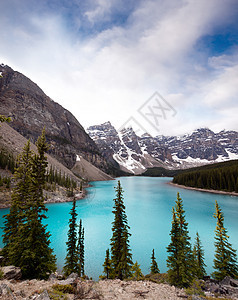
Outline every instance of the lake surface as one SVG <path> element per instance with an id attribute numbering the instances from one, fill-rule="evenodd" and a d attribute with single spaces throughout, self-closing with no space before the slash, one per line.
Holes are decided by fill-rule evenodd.
<path id="1" fill-rule="evenodd" d="M 153 247 L 155 250 L 155 255 L 161 272 L 167 271 L 166 262 L 167 255 L 166 248 L 170 242 L 170 235 L 172 215 L 171 210 L 175 204 L 177 193 L 182 197 L 192 243 L 193 243 L 197 230 L 201 238 L 205 253 L 205 261 L 207 265 L 207 272 L 211 274 L 214 255 L 214 233 L 216 221 L 213 217 L 216 199 L 221 207 L 225 217 L 225 226 L 228 230 L 229 240 L 232 244 L 234 249 L 238 249 L 238 197 L 226 195 L 220 195 L 183 189 L 167 184 L 172 178 L 127 177 L 120 178 L 124 193 L 124 200 L 131 235 L 130 242 L 134 262 L 137 261 L 141 266 L 143 274 L 147 274 L 150 272 L 151 254 Z M 94 182 L 88 190 L 88 194 L 85 199 L 77 201 L 77 205 L 78 221 L 81 217 L 85 231 L 85 266 L 86 274 L 94 279 L 98 279 L 98 277 L 103 271 L 102 265 L 105 258 L 105 250 L 110 247 L 111 229 L 111 224 L 113 220 L 112 208 L 114 204 L 115 192 L 114 188 L 117 184 L 117 180 L 112 181 Z M 51 244 L 57 257 L 57 264 L 60 271 L 63 266 L 66 253 L 66 247 L 65 243 L 67 239 L 69 212 L 72 206 L 72 203 L 47 204 L 48 212 L 48 229 L 51 234 Z M 0 225 L 2 228 L 3 222 L 2 216 L 8 212 L 7 208 L 0 211 Z M 0 240 L 0 246 L 2 246 L 2 240 Z"/>

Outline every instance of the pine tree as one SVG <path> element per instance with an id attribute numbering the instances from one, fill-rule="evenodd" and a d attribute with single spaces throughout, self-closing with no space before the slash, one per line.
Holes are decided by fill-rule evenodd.
<path id="1" fill-rule="evenodd" d="M 23 277 L 28 278 L 47 278 L 50 273 L 56 270 L 56 259 L 50 246 L 49 234 L 46 230 L 46 226 L 42 225 L 42 220 L 46 218 L 45 213 L 47 210 L 44 204 L 43 190 L 45 182 L 45 177 L 47 165 L 47 160 L 45 153 L 47 148 L 44 130 L 36 143 L 38 153 L 33 155 L 30 150 L 30 142 L 27 143 L 23 151 L 15 176 L 18 181 L 12 197 L 12 206 L 9 215 L 7 215 L 5 224 L 4 251 L 10 263 L 21 268 Z"/>
<path id="2" fill-rule="evenodd" d="M 169 253 L 167 260 L 167 267 L 169 268 L 168 273 L 169 281 L 172 285 L 176 285 L 179 281 L 180 273 L 179 263 L 179 259 L 180 239 L 179 226 L 174 207 L 172 209 L 173 218 L 172 222 L 172 226 L 170 234 L 171 238 L 171 242 L 167 248 L 167 252 Z"/>
<path id="3" fill-rule="evenodd" d="M 79 229 L 78 236 L 77 252 L 78 256 L 78 272 L 79 276 L 83 276 L 84 274 L 84 228 L 82 226 L 82 220 L 80 219 Z"/>
<path id="4" fill-rule="evenodd" d="M 78 263 L 79 257 L 78 259 L 77 242 L 77 230 L 76 232 L 77 226 L 76 221 L 77 217 L 76 206 L 76 201 L 74 197 L 73 201 L 72 210 L 71 208 L 70 213 L 71 217 L 69 221 L 68 240 L 66 243 L 67 247 L 67 254 L 65 260 L 65 264 L 63 268 L 64 274 L 67 276 L 74 272 L 75 273 L 79 272 L 78 271 Z"/>
<path id="5" fill-rule="evenodd" d="M 151 261 L 152 259 L 151 264 L 151 268 L 150 266 L 151 274 L 156 274 L 160 273 L 157 262 L 156 261 L 155 255 L 154 252 L 154 248 L 152 251 Z"/>
<path id="6" fill-rule="evenodd" d="M 201 242 L 198 232 L 196 234 L 195 242 L 193 250 L 194 262 L 194 274 L 198 279 L 202 279 L 205 275 L 206 277 L 206 273 L 205 269 L 206 265 L 204 261 L 204 251 Z"/>
<path id="7" fill-rule="evenodd" d="M 30 142 L 29 140 L 23 149 L 22 154 L 18 158 L 18 167 L 14 175 L 14 178 L 16 182 L 16 186 L 13 190 L 12 196 L 12 200 L 9 214 L 5 215 L 3 241 L 4 245 L 2 253 L 11 265 L 12 264 L 18 266 L 21 253 L 18 252 L 19 246 L 17 241 L 19 229 L 25 221 L 25 214 L 26 204 L 29 200 L 31 191 L 30 192 L 30 188 L 32 183 L 32 153 L 30 149 Z"/>
<path id="8" fill-rule="evenodd" d="M 104 274 L 106 275 L 106 279 L 109 279 L 110 278 L 111 266 L 111 262 L 109 249 L 107 249 L 106 252 L 105 260 L 103 265 L 104 269 Z"/>
<path id="9" fill-rule="evenodd" d="M 116 197 L 114 200 L 115 204 L 113 208 L 114 218 L 112 229 L 113 234 L 111 240 L 111 256 L 112 278 L 118 278 L 122 280 L 127 278 L 131 276 L 132 255 L 130 251 L 129 242 L 129 237 L 132 235 L 127 231 L 131 228 L 128 226 L 127 217 L 125 211 L 125 206 L 123 202 L 123 191 L 121 185 L 119 180 L 116 189 Z"/>
<path id="10" fill-rule="evenodd" d="M 43 189 L 45 185 L 46 178 L 47 160 L 45 153 L 48 147 L 47 146 L 45 136 L 45 131 L 43 130 L 42 134 L 38 139 L 36 143 L 38 153 L 33 155 L 32 162 L 32 174 L 31 172 L 32 183 L 30 186 L 30 195 L 31 195 L 26 203 L 25 218 L 25 223 L 19 228 L 18 237 L 18 241 L 20 242 L 24 241 L 21 251 L 20 266 L 24 277 L 29 278 L 47 278 L 50 273 L 56 270 L 56 258 L 53 254 L 53 251 L 50 247 L 50 234 L 46 230 L 47 226 L 42 224 L 42 220 L 46 218 L 47 209 L 44 203 Z"/>
<path id="11" fill-rule="evenodd" d="M 212 275 L 215 279 L 220 280 L 227 276 L 234 278 L 238 278 L 238 270 L 236 250 L 233 249 L 231 244 L 228 241 L 229 236 L 227 234 L 227 230 L 224 226 L 224 216 L 216 200 L 215 207 L 216 211 L 213 217 L 217 219 L 217 223 L 215 231 L 215 249 L 214 268 L 215 270 Z"/>
<path id="12" fill-rule="evenodd" d="M 136 261 L 131 268 L 131 275 L 132 273 L 131 278 L 133 280 L 142 280 L 144 277 L 141 270 L 140 266 L 137 261 Z"/>
<path id="13" fill-rule="evenodd" d="M 168 273 L 170 282 L 172 284 L 181 287 L 188 287 L 192 281 L 193 277 L 193 267 L 192 265 L 193 259 L 190 241 L 190 238 L 188 234 L 188 223 L 186 223 L 182 200 L 177 192 L 177 199 L 175 207 L 175 211 L 173 208 L 173 217 L 171 233 L 171 242 L 167 249 L 169 255 L 167 261 L 167 265 L 169 269 Z"/>

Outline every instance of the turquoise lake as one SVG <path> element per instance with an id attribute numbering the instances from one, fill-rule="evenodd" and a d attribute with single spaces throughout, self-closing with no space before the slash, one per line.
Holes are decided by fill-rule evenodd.
<path id="1" fill-rule="evenodd" d="M 214 194 L 183 189 L 167 184 L 172 178 L 127 177 L 120 178 L 124 193 L 124 201 L 131 235 L 130 244 L 134 262 L 138 261 L 144 274 L 148 274 L 151 260 L 151 252 L 154 247 L 157 261 L 161 272 L 167 271 L 166 262 L 167 255 L 166 248 L 170 242 L 170 238 L 169 234 L 171 229 L 172 208 L 175 204 L 177 192 L 179 192 L 183 202 L 192 243 L 198 230 L 204 248 L 208 274 L 212 273 L 212 269 L 214 254 L 214 233 L 216 221 L 213 217 L 215 206 L 215 200 L 217 200 L 224 214 L 225 220 L 225 227 L 228 229 L 229 239 L 234 249 L 238 249 L 238 197 Z M 85 199 L 77 201 L 77 205 L 78 221 L 81 217 L 85 231 L 85 270 L 87 275 L 96 280 L 103 271 L 102 265 L 105 258 L 105 250 L 110 247 L 111 229 L 111 224 L 113 220 L 112 208 L 114 204 L 115 192 L 114 188 L 117 184 L 117 180 L 112 181 L 93 182 Z M 73 203 L 64 203 L 48 204 L 47 220 L 48 228 L 51 234 L 51 244 L 57 257 L 57 264 L 60 271 L 64 263 L 64 259 L 66 254 L 66 244 L 68 227 L 69 213 Z M 0 211 L 0 224 L 1 228 L 3 224 L 3 215 L 7 213 L 7 208 Z M 0 245 L 2 247 L 2 239 Z"/>

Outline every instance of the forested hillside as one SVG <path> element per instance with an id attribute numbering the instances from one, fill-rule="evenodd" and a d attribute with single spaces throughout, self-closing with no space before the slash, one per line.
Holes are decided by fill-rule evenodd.
<path id="1" fill-rule="evenodd" d="M 173 182 L 182 185 L 206 189 L 219 190 L 231 192 L 238 192 L 238 160 L 234 160 L 232 161 L 199 167 L 192 171 L 187 171 L 177 175 L 174 177 Z"/>

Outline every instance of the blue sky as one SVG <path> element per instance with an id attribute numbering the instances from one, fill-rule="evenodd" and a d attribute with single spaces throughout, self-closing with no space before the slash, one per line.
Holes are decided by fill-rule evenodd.
<path id="1" fill-rule="evenodd" d="M 238 130 L 238 8 L 238 0 L 150 0 L 146 1 L 134 0 L 40 0 L 0 0 L 0 63 L 5 63 L 29 77 L 43 89 L 46 94 L 72 112 L 84 127 L 105 122 L 110 120 L 117 129 L 131 117 L 147 131 L 153 135 L 160 134 L 183 134 L 200 127 L 208 127 L 216 131 L 227 129 Z M 157 113 L 159 126 L 155 127 L 137 111 L 145 102 Z M 147 102 L 156 90 L 166 102 L 161 102 L 164 106 L 173 107 L 176 115 L 167 109 L 166 118 L 153 102 Z"/>

